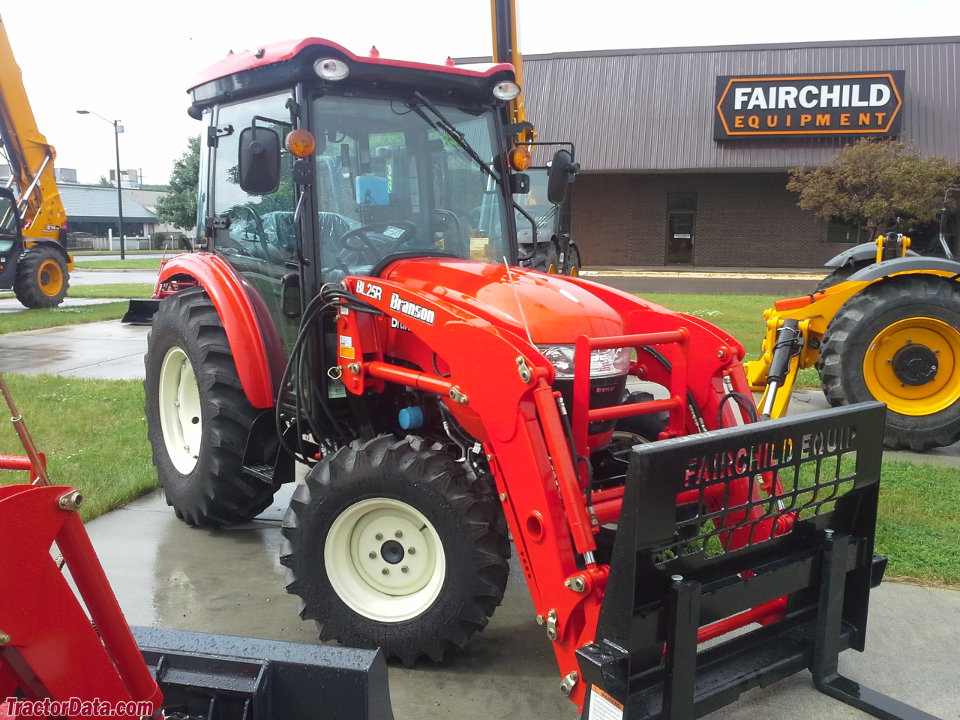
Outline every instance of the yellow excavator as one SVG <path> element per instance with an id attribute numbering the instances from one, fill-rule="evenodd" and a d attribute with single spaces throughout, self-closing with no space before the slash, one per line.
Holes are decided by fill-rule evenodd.
<path id="1" fill-rule="evenodd" d="M 10 169 L 11 178 L 5 187 L 0 187 L 0 290 L 13 289 L 18 300 L 28 308 L 56 307 L 64 300 L 69 283 L 69 273 L 73 268 L 73 259 L 64 247 L 66 215 L 55 179 L 54 167 L 55 151 L 38 129 L 2 19 L 0 19 L 0 143 Z"/>

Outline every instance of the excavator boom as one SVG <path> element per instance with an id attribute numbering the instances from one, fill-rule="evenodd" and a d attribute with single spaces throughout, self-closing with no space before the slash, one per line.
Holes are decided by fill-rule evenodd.
<path id="1" fill-rule="evenodd" d="M 2 19 L 0 19 L 0 135 L 11 170 L 11 183 L 17 186 L 24 236 L 28 241 L 42 238 L 59 239 L 66 215 L 55 180 L 54 167 L 55 151 L 38 128 L 23 84 L 21 71 L 15 59 Z"/>

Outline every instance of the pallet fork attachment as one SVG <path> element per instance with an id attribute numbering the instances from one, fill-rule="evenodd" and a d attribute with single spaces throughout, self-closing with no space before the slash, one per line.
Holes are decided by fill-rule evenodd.
<path id="1" fill-rule="evenodd" d="M 869 591 L 881 581 L 887 559 L 873 555 L 885 407 L 877 402 L 678 438 L 633 448 L 607 587 L 594 642 L 577 651 L 582 673 L 589 687 L 583 719 L 617 717 L 633 720 L 686 720 L 700 717 L 734 701 L 748 688 L 767 685 L 809 668 L 817 690 L 883 719 L 923 720 L 933 717 L 838 674 L 838 655 L 846 649 L 864 650 Z M 776 473 L 781 485 L 772 496 L 751 492 L 743 502 L 730 503 L 735 483 L 768 484 Z M 754 622 L 730 640 L 722 636 L 730 629 L 743 625 L 746 618 Z"/>

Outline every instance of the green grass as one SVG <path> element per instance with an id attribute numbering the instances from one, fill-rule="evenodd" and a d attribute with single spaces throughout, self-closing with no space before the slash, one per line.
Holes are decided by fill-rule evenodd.
<path id="1" fill-rule="evenodd" d="M 91 256 L 108 256 L 112 255 L 119 259 L 119 250 L 110 251 L 106 250 L 71 250 L 70 254 L 76 257 Z M 131 250 L 125 250 L 125 255 L 152 254 L 162 253 L 162 250 L 143 249 Z"/>
<path id="2" fill-rule="evenodd" d="M 118 284 L 86 285 L 71 287 L 68 292 L 68 296 L 74 298 L 115 298 L 124 299 L 153 297 L 154 284 L 144 283 L 116 283 Z"/>
<path id="3" fill-rule="evenodd" d="M 931 464 L 918 464 L 890 461 L 883 464 L 879 513 L 877 528 L 876 552 L 889 557 L 888 577 L 920 582 L 960 586 L 960 477 L 960 470 Z"/>
<path id="4" fill-rule="evenodd" d="M 86 498 L 80 509 L 81 518 L 88 520 L 123 504 L 155 487 L 157 474 L 152 464 L 147 437 L 142 384 L 138 381 L 87 380 L 48 375 L 30 376 L 7 374 L 4 378 L 39 451 L 46 455 L 49 473 L 54 484 L 74 486 Z M 5 419 L 0 429 L 0 454 L 24 455 L 23 450 L 11 424 Z M 26 473 L 0 472 L 0 485 L 27 481 Z M 10 416 L 4 406 L 2 416 Z"/>
<path id="5" fill-rule="evenodd" d="M 117 259 L 90 261 L 78 260 L 74 263 L 77 269 L 126 270 L 157 270 L 160 268 L 161 258 L 138 258 L 121 260 L 118 258 Z"/>
<path id="6" fill-rule="evenodd" d="M 126 311 L 129 304 L 125 301 L 85 306 L 41 309 L 17 311 L 0 315 L 0 335 L 8 333 L 47 328 L 75 324 L 119 319 Z"/>
<path id="7" fill-rule="evenodd" d="M 744 347 L 747 361 L 760 358 L 762 341 L 766 330 L 763 315 L 764 310 L 773 306 L 778 297 L 757 295 L 730 295 L 643 293 L 643 298 L 659 305 L 703 319 L 717 326 L 737 339 Z M 814 367 L 799 371 L 796 387 L 820 387 L 819 375 Z"/>

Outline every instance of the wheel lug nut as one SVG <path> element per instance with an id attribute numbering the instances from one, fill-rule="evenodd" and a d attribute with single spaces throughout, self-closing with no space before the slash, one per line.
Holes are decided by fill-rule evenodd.
<path id="1" fill-rule="evenodd" d="M 408 548 L 408 553 L 412 555 L 415 554 L 416 554 L 416 549 L 415 547 L 412 547 Z"/>
<path id="2" fill-rule="evenodd" d="M 379 541 L 383 540 L 383 536 L 384 537 L 382 533 L 378 533 L 375 535 L 375 539 Z"/>
<path id="3" fill-rule="evenodd" d="M 403 534 L 402 531 L 398 530 L 394 533 L 395 538 L 398 538 L 396 539 L 402 538 Z"/>
<path id="4" fill-rule="evenodd" d="M 376 559 L 377 557 L 377 553 L 372 551 L 369 554 L 369 558 L 372 559 Z"/>
<path id="5" fill-rule="evenodd" d="M 389 569 L 387 568 L 383 568 L 382 570 L 382 574 L 385 575 L 389 575 Z"/>
<path id="6" fill-rule="evenodd" d="M 402 566 L 401 568 L 401 572 L 404 573 L 408 573 L 409 571 L 409 567 L 407 566 Z"/>

